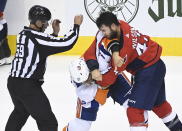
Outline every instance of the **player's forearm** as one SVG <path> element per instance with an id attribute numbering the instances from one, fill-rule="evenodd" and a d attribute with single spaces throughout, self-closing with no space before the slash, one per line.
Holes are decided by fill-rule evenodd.
<path id="1" fill-rule="evenodd" d="M 114 69 L 109 70 L 107 73 L 106 73 L 102 75 L 102 81 L 96 81 L 96 83 L 103 87 L 107 87 L 111 85 L 115 82 L 117 78 L 117 74 L 115 74 Z"/>

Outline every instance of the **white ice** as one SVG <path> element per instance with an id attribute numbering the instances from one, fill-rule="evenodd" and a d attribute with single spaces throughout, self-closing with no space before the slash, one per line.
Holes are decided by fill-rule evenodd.
<path id="1" fill-rule="evenodd" d="M 59 126 L 59 131 L 61 131 L 63 127 L 67 124 L 67 122 L 75 117 L 76 107 L 76 99 L 75 90 L 70 81 L 68 69 L 68 66 L 71 60 L 77 58 L 77 56 L 51 56 L 48 60 L 46 73 L 45 76 L 45 82 L 43 88 L 50 101 L 53 111 L 57 118 Z M 182 81 L 182 57 L 162 57 L 162 58 L 166 64 L 167 69 L 166 80 L 166 88 L 167 100 L 172 104 L 173 108 L 178 114 L 180 119 L 182 120 L 182 86 L 180 81 Z M 112 100 L 109 98 L 104 106 L 101 107 L 98 113 L 97 120 L 96 122 L 93 122 L 92 126 L 91 131 L 129 131 L 129 126 L 126 115 L 125 111 L 122 107 L 117 104 L 114 104 Z M 8 74 L 10 70 L 10 64 L 5 66 L 0 66 L 0 131 L 3 131 L 9 116 L 14 107 L 13 106 L 9 93 L 7 89 L 7 80 Z M 148 131 L 169 131 L 163 124 L 161 120 L 153 113 L 149 111 L 149 126 Z M 22 130 L 23 131 L 38 131 L 37 126 L 35 121 L 30 116 Z"/>

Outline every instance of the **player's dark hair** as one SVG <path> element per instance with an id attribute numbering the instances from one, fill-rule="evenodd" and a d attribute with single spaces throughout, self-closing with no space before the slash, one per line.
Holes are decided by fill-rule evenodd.
<path id="1" fill-rule="evenodd" d="M 119 22 L 116 16 L 117 15 L 115 15 L 111 12 L 102 12 L 96 20 L 96 24 L 99 29 L 103 24 L 107 26 L 111 26 L 114 22 L 115 25 L 119 25 Z"/>

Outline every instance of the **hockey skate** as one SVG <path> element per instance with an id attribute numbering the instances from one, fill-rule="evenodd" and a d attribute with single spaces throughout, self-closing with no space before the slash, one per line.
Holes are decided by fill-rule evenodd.
<path id="1" fill-rule="evenodd" d="M 6 62 L 4 58 L 0 60 L 0 66 L 5 64 Z"/>

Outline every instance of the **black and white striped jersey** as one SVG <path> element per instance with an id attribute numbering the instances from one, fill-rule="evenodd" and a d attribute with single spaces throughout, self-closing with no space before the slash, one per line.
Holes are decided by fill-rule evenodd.
<path id="1" fill-rule="evenodd" d="M 24 27 L 23 31 L 21 31 L 17 37 L 17 47 L 15 57 L 12 63 L 12 66 L 10 74 L 11 77 L 26 78 L 28 78 L 38 80 L 42 80 L 45 72 L 46 66 L 46 60 L 48 56 L 54 54 L 64 52 L 70 50 L 75 44 L 78 38 L 79 32 L 79 25 L 74 24 L 73 30 L 72 28 L 69 33 L 62 38 L 60 37 L 55 37 L 51 35 L 45 33 L 39 32 L 27 27 Z"/>

